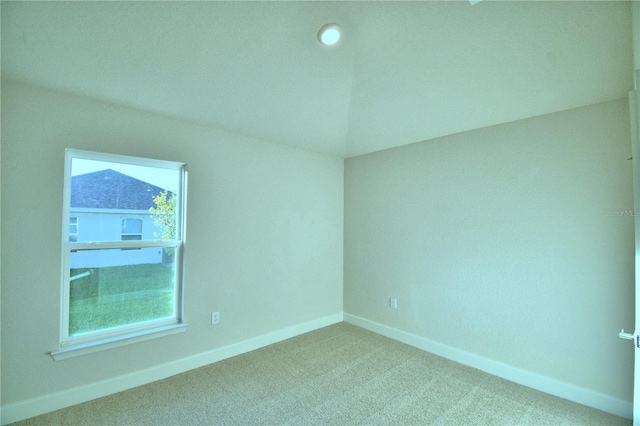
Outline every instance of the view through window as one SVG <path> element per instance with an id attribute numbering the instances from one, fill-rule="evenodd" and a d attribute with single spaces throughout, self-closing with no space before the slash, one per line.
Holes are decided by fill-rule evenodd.
<path id="1" fill-rule="evenodd" d="M 180 323 L 182 319 L 182 275 L 184 232 L 185 166 L 180 163 L 73 150 L 67 150 L 66 155 L 63 254 L 63 291 L 62 346 L 97 341 Z"/>

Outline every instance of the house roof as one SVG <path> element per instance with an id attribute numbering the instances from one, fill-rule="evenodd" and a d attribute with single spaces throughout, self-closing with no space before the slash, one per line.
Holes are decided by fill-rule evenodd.
<path id="1" fill-rule="evenodd" d="M 164 190 L 164 189 L 113 170 L 109 169 L 75 176 L 71 180 L 71 208 L 117 209 L 126 210 L 147 210 L 151 207 L 156 207 L 152 198 Z"/>

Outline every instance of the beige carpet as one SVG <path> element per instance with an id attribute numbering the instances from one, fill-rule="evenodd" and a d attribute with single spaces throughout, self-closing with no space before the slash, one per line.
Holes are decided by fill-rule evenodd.
<path id="1" fill-rule="evenodd" d="M 542 393 L 483 373 L 345 323 L 341 323 L 245 354 L 144 386 L 17 423 L 21 425 L 59 424 L 64 425 L 223 425 L 272 424 L 306 425 L 413 424 L 489 425 L 632 424 L 628 420 Z"/>

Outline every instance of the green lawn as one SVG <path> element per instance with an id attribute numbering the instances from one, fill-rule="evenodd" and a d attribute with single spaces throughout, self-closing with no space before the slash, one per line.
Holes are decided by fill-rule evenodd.
<path id="1" fill-rule="evenodd" d="M 114 267 L 71 269 L 70 273 L 72 277 L 89 271 L 91 275 L 71 281 L 70 294 L 69 336 L 128 324 L 173 316 L 175 304 L 174 291 L 174 273 L 171 265 L 155 264 L 144 264 Z"/>

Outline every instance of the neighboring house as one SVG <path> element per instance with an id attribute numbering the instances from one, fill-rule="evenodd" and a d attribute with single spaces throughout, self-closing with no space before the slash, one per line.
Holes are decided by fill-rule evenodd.
<path id="1" fill-rule="evenodd" d="M 153 198 L 161 193 L 164 189 L 113 170 L 109 169 L 71 177 L 71 185 L 69 227 L 69 242 L 152 240 L 158 239 L 162 231 L 154 223 L 149 211 L 150 207 L 156 207 Z M 151 263 L 160 263 L 167 260 L 161 248 L 140 248 L 136 249 L 85 250 L 72 253 L 70 264 L 71 268 L 101 267 Z"/>

